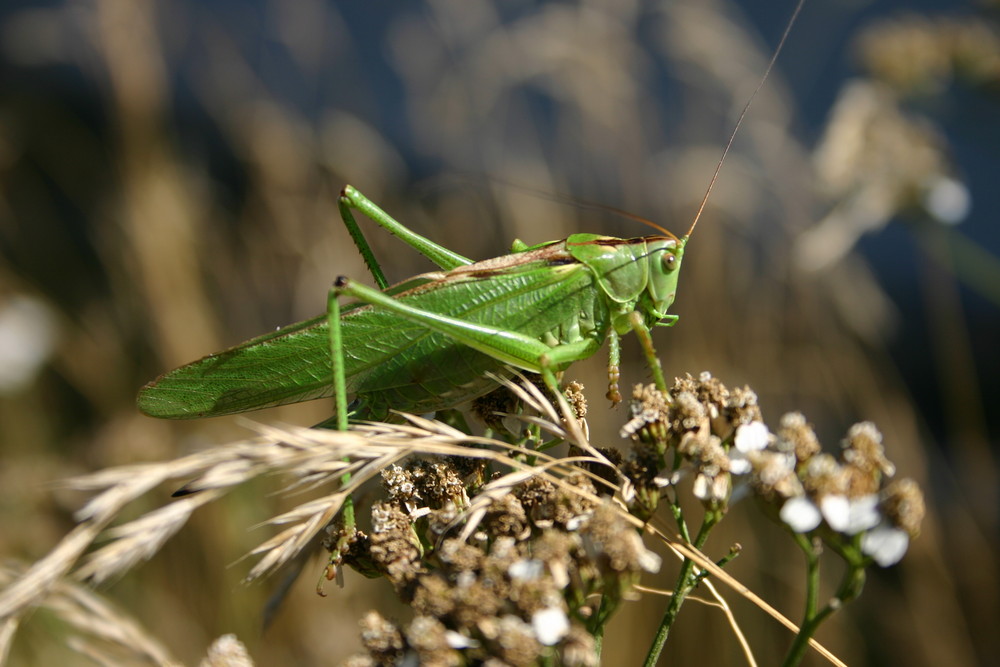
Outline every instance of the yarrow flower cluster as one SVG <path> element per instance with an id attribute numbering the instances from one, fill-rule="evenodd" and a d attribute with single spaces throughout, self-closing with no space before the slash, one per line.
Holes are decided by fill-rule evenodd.
<path id="1" fill-rule="evenodd" d="M 908 479 L 892 481 L 896 468 L 885 456 L 881 434 L 870 421 L 853 425 L 841 445 L 839 457 L 823 452 L 815 432 L 800 412 L 783 415 L 775 434 L 763 422 L 755 394 L 748 388 L 731 390 L 705 372 L 696 380 L 690 376 L 677 380 L 667 395 L 650 386 L 637 386 L 630 406 L 633 416 L 621 432 L 635 444 L 625 469 L 637 491 L 632 496 L 634 504 L 642 504 L 640 512 L 647 515 L 660 496 L 656 489 L 676 481 L 683 469 L 695 473 L 693 492 L 710 510 L 724 511 L 733 490 L 733 477 L 746 479 L 752 492 L 795 534 L 817 534 L 836 551 L 851 558 L 857 535 L 862 555 L 885 567 L 900 561 L 911 539 L 917 535 L 925 510 L 922 495 L 916 483 Z M 679 468 L 667 461 L 670 450 L 685 464 Z"/>
<path id="2" fill-rule="evenodd" d="M 756 446 L 750 441 L 760 429 L 753 424 L 762 424 L 756 394 L 747 387 L 731 390 L 705 372 L 698 380 L 688 376 L 677 379 L 667 395 L 652 385 L 636 385 L 630 405 L 631 418 L 620 431 L 622 437 L 631 440 L 633 447 L 622 469 L 635 488 L 625 496 L 634 514 L 647 519 L 656 510 L 663 489 L 677 481 L 681 472 L 667 454 L 673 452 L 689 465 L 686 469 L 694 471 L 694 494 L 708 509 L 723 510 L 732 492 L 732 475 L 744 474 L 750 470 L 743 452 Z M 739 448 L 733 446 L 738 429 L 745 426 L 752 428 L 740 434 Z"/>
<path id="3" fill-rule="evenodd" d="M 809 559 L 810 570 L 818 573 L 821 542 L 848 562 L 843 584 L 826 608 L 807 610 L 808 631 L 799 633 L 789 654 L 799 656 L 819 622 L 862 591 L 865 567 L 897 563 L 918 531 L 925 508 L 920 490 L 912 480 L 894 480 L 895 466 L 886 458 L 880 432 L 867 421 L 851 427 L 837 454 L 824 453 L 816 433 L 800 413 L 785 414 L 774 432 L 765 425 L 756 394 L 748 387 L 730 389 L 709 374 L 678 378 L 667 392 L 641 385 L 634 388 L 629 418 L 620 433 L 632 445 L 625 452 L 613 448 L 571 447 L 572 460 L 538 466 L 540 453 L 561 442 L 560 427 L 552 420 L 543 435 L 542 418 L 512 414 L 519 400 L 498 391 L 475 406 L 489 429 L 509 435 L 511 457 L 487 457 L 509 472 L 493 471 L 478 456 L 418 457 L 381 471 L 385 498 L 372 504 L 363 530 L 351 520 L 329 526 L 326 545 L 331 554 L 331 573 L 347 565 L 370 577 L 385 577 L 414 615 L 405 623 L 371 612 L 361 621 L 365 653 L 350 660 L 351 667 L 407 664 L 598 665 L 600 652 L 596 638 L 621 602 L 631 598 L 641 575 L 659 570 L 660 558 L 646 548 L 637 526 L 651 519 L 662 502 L 670 503 L 681 534 L 697 549 L 704 547 L 711 528 L 723 518 L 734 495 L 754 495 L 767 512 L 791 531 Z M 685 558 L 661 628 L 668 628 L 685 598 L 709 575 L 704 562 Z M 706 512 L 696 537 L 691 537 L 676 496 L 685 478 Z M 568 418 L 584 419 L 587 406 L 580 386 L 571 383 L 566 392 Z M 715 563 L 724 566 L 737 550 Z"/>
<path id="4" fill-rule="evenodd" d="M 660 558 L 646 548 L 637 532 L 609 500 L 600 501 L 588 477 L 579 473 L 554 481 L 533 475 L 495 495 L 479 474 L 481 469 L 463 477 L 452 460 L 418 461 L 384 470 L 382 478 L 389 499 L 372 505 L 370 532 L 331 527 L 326 546 L 334 552 L 345 543 L 351 546 L 337 555 L 341 564 L 350 565 L 369 576 L 386 576 L 415 615 L 411 622 L 401 625 L 371 611 L 362 621 L 362 640 L 368 653 L 351 659 L 349 665 L 428 664 L 450 665 L 477 664 L 492 658 L 497 664 L 530 665 L 549 659 L 564 665 L 597 666 L 597 653 L 589 620 L 596 619 L 595 601 L 603 599 L 601 614 L 627 598 L 642 572 L 656 572 Z"/>

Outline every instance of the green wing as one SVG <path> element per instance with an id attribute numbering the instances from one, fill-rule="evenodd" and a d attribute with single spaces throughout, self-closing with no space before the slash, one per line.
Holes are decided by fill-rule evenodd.
<path id="1" fill-rule="evenodd" d="M 176 419 L 221 416 L 333 395 L 327 319 L 321 316 L 280 329 L 167 373 L 140 390 L 137 402 L 141 411 L 150 416 Z M 446 272 L 426 274 L 385 290 L 414 307 L 541 337 L 551 333 L 559 340 L 578 338 L 581 320 L 585 331 L 603 337 L 606 326 L 606 309 L 596 302 L 591 273 L 580 263 L 560 261 L 554 264 L 551 257 L 497 265 L 495 260 Z M 382 418 L 389 407 L 423 413 L 452 405 L 487 391 L 491 386 L 482 378 L 484 371 L 501 369 L 499 362 L 396 315 L 372 307 L 353 304 L 341 315 L 348 392 L 360 398 L 364 417 Z"/>

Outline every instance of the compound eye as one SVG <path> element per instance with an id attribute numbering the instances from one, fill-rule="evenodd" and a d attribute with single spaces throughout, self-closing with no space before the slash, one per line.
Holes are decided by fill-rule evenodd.
<path id="1" fill-rule="evenodd" d="M 661 260 L 663 268 L 667 271 L 673 271 L 677 266 L 677 258 L 675 254 L 669 253 L 663 253 Z"/>

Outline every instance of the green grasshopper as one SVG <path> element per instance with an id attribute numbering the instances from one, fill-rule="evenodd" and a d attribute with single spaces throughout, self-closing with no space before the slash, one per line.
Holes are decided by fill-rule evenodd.
<path id="1" fill-rule="evenodd" d="M 652 325 L 673 325 L 678 316 L 666 313 L 674 300 L 686 240 L 663 230 L 664 235 L 627 239 L 577 233 L 564 240 L 528 246 L 516 240 L 510 254 L 475 263 L 415 233 L 388 215 L 355 189 L 347 185 L 339 200 L 341 216 L 380 289 L 374 289 L 340 277 L 330 295 L 328 314 L 277 330 L 169 372 L 142 388 L 137 399 L 140 410 L 149 416 L 179 419 L 225 415 L 335 395 L 340 414 L 344 414 L 347 393 L 354 394 L 353 418 L 384 421 L 390 410 L 423 413 L 450 408 L 497 388 L 487 374 L 509 376 L 509 366 L 541 374 L 551 391 L 557 392 L 556 372 L 599 351 L 606 339 L 610 344 L 611 400 L 620 400 L 616 383 L 621 336 L 634 330 L 647 342 Z M 441 269 L 389 286 L 351 211 L 357 209 L 435 263 Z M 645 346 L 657 384 L 666 387 L 651 343 Z M 343 294 L 357 300 L 341 310 L 337 299 Z"/>
<path id="2" fill-rule="evenodd" d="M 609 399 L 620 400 L 617 384 L 621 337 L 631 331 L 638 335 L 658 388 L 667 389 L 650 337 L 651 326 L 675 324 L 678 316 L 667 313 L 674 300 L 686 244 L 703 211 L 726 156 L 756 94 L 766 80 L 804 3 L 799 1 L 762 78 L 739 117 L 689 230 L 681 239 L 658 227 L 663 235 L 624 239 L 580 233 L 563 240 L 528 246 L 516 240 L 509 254 L 475 263 L 407 229 L 349 185 L 339 199 L 340 215 L 380 289 L 369 288 L 341 276 L 328 296 L 328 314 L 288 326 L 169 372 L 142 388 L 137 399 L 140 410 L 149 416 L 179 419 L 226 415 L 334 395 L 338 429 L 347 428 L 347 393 L 355 395 L 352 414 L 355 419 L 384 420 L 392 410 L 420 413 L 442 410 L 486 394 L 496 387 L 495 376 L 510 376 L 509 367 L 540 373 L 549 389 L 560 398 L 556 374 L 575 362 L 590 357 L 609 341 Z M 356 209 L 421 253 L 441 269 L 389 286 L 351 211 Z M 342 310 L 338 301 L 342 295 L 356 300 Z"/>

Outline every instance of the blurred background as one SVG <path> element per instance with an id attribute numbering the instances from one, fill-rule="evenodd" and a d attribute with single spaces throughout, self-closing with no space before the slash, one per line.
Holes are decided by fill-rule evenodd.
<path id="1" fill-rule="evenodd" d="M 336 213 L 338 189 L 349 182 L 413 229 L 475 260 L 503 254 L 515 237 L 534 244 L 584 230 L 626 237 L 650 233 L 637 222 L 566 201 L 595 202 L 652 219 L 681 235 L 688 227 L 740 110 L 754 90 L 793 9 L 792 2 L 592 0 L 581 2 L 221 0 L 39 2 L 8 0 L 0 8 L 0 449 L 0 554 L 30 562 L 42 556 L 69 530 L 82 499 L 61 489 L 57 480 L 109 466 L 170 458 L 251 434 L 237 418 L 168 424 L 139 415 L 133 406 L 136 389 L 163 371 L 287 323 L 321 313 L 334 276 L 367 274 Z M 876 421 L 900 474 L 918 479 L 930 505 L 924 531 L 900 566 L 872 573 L 863 596 L 822 628 L 818 638 L 850 665 L 987 665 L 999 651 L 997 438 L 1000 434 L 1000 267 L 996 221 L 1000 212 L 1000 26 L 995 1 L 808 2 L 783 54 L 745 123 L 686 255 L 674 328 L 656 332 L 667 376 L 710 371 L 728 385 L 753 386 L 771 426 L 788 410 L 804 411 L 831 452 L 855 420 Z M 149 627 L 179 659 L 191 664 L 220 633 L 236 632 L 260 664 L 330 664 L 357 650 L 358 619 L 369 607 L 396 614 L 388 584 L 349 576 L 346 589 L 314 595 L 324 561 L 310 562 L 269 629 L 262 630 L 263 606 L 277 584 L 240 585 L 248 564 L 236 560 L 271 533 L 247 529 L 282 507 L 263 482 L 202 513 L 152 561 L 100 591 Z M 707 552 L 719 558 L 736 541 L 745 549 L 730 571 L 794 620 L 802 607 L 802 559 L 781 530 L 743 502 L 716 531 Z M 667 646 L 669 664 L 738 664 L 739 646 L 719 611 L 689 602 Z M 666 603 L 648 595 L 624 609 L 608 631 L 606 664 L 638 664 Z M 60 621 L 39 612 L 21 629 L 11 664 L 84 663 L 59 643 Z M 613 445 L 626 415 L 604 407 L 604 357 L 600 355 L 572 371 L 590 387 L 594 444 Z M 789 643 L 787 632 L 733 593 L 732 604 L 761 664 L 774 664 Z M 391 281 L 428 269 L 430 264 L 394 239 L 373 231 L 370 237 Z M 330 405 L 320 402 L 252 414 L 253 420 L 311 424 L 327 416 Z M 624 386 L 647 378 L 640 362 L 622 369 Z M 162 489 L 138 512 L 164 502 L 173 489 Z M 667 561 L 660 583 L 666 587 L 677 571 Z"/>

